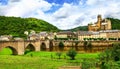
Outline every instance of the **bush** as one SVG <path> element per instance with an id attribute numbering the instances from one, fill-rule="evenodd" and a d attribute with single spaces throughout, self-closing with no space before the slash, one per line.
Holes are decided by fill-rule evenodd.
<path id="1" fill-rule="evenodd" d="M 70 49 L 67 53 L 67 57 L 68 56 L 72 59 L 70 60 L 75 60 L 75 55 L 76 57 L 77 53 L 74 49 Z"/>
<path id="2" fill-rule="evenodd" d="M 115 61 L 119 61 L 120 57 L 119 52 L 120 54 L 120 43 L 116 43 L 114 44 L 113 45 L 113 49 L 110 51 L 112 51 L 111 55 L 112 55 Z"/>
<path id="3" fill-rule="evenodd" d="M 113 43 L 113 48 L 112 49 L 108 49 L 104 51 L 104 52 L 100 54 L 101 68 L 102 69 L 120 69 L 119 63 L 120 65 L 119 59 L 120 61 L 120 54 L 119 56 L 120 50 L 120 43 L 115 43 L 114 45 Z"/>
<path id="4" fill-rule="evenodd" d="M 89 60 L 84 59 L 81 65 L 81 69 L 90 69 L 94 67 L 96 66 L 92 63 L 94 62 L 87 61 Z"/>
<path id="5" fill-rule="evenodd" d="M 57 52 L 56 54 L 59 58 L 59 60 L 62 54 L 61 52 Z"/>

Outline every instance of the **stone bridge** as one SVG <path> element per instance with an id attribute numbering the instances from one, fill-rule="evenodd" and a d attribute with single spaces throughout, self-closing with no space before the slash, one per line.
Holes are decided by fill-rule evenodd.
<path id="1" fill-rule="evenodd" d="M 36 41 L 32 41 L 28 40 L 30 41 L 27 40 L 25 41 L 0 41 L 0 50 L 4 49 L 2 48 L 7 48 L 7 47 L 11 49 L 14 55 L 23 55 L 25 53 L 26 49 L 30 49 L 31 51 L 35 51 L 48 50 L 49 48 L 49 41 L 48 40 L 42 41 L 38 40 Z"/>
<path id="2" fill-rule="evenodd" d="M 31 40 L 32 41 L 28 40 L 23 40 L 25 41 L 0 41 L 0 50 L 2 50 L 2 49 L 7 47 L 11 49 L 14 55 L 23 55 L 27 49 L 31 50 L 32 51 L 59 51 L 60 47 L 59 49 L 59 42 L 60 44 L 61 40 L 51 40 L 53 41 L 49 40 L 33 40 L 35 41 Z M 107 48 L 112 47 L 112 44 L 116 42 L 119 43 L 120 43 L 120 41 L 91 41 L 92 47 L 92 51 L 94 52 L 98 51 L 102 51 L 106 49 Z M 78 51 L 85 51 L 84 48 L 84 41 L 76 41 L 78 42 L 74 41 L 69 41 L 71 40 L 67 41 L 63 41 L 65 40 L 62 41 L 64 45 L 64 51 L 66 51 L 70 49 L 71 48 L 73 48 L 77 50 Z"/>

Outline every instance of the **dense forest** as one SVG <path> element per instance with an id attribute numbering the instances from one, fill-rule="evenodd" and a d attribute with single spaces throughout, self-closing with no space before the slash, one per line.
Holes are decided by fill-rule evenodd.
<path id="1" fill-rule="evenodd" d="M 52 32 L 56 32 L 60 30 L 58 28 L 43 20 L 38 19 L 34 18 L 26 18 L 14 17 L 10 17 L 0 16 L 0 35 L 11 35 L 20 37 L 24 37 L 25 36 L 24 31 L 29 31 L 30 33 L 30 30 L 33 30 L 37 32 L 37 33 L 41 31 Z"/>
<path id="2" fill-rule="evenodd" d="M 106 18 L 111 20 L 112 30 L 117 30 L 115 29 L 120 30 L 120 20 L 118 19 L 110 18 Z M 88 29 L 88 27 L 86 26 L 81 26 L 77 27 L 69 30 L 74 31 L 78 31 L 82 30 L 83 31 L 87 31 Z"/>

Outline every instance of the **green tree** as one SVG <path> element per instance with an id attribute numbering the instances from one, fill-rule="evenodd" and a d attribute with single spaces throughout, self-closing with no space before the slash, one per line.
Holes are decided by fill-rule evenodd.
<path id="1" fill-rule="evenodd" d="M 111 56 L 112 54 L 113 58 L 115 61 L 119 61 L 120 59 L 120 54 L 119 56 L 120 52 L 120 43 L 114 43 L 113 46 L 112 50 L 110 51 L 112 51 Z"/>
<path id="2" fill-rule="evenodd" d="M 75 60 L 75 55 L 76 57 L 77 53 L 74 49 L 71 49 L 66 53 L 67 55 L 68 56 L 72 59 L 70 60 Z"/>
<path id="3" fill-rule="evenodd" d="M 113 48 L 109 49 L 107 49 L 103 52 L 100 54 L 101 68 L 102 69 L 120 69 L 120 60 L 119 62 L 120 57 L 119 52 L 120 54 L 120 43 L 114 43 L 113 46 Z"/>

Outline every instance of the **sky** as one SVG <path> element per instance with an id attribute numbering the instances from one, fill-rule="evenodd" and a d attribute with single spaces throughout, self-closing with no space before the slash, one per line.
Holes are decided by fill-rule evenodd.
<path id="1" fill-rule="evenodd" d="M 103 19 L 104 18 L 110 17 L 120 19 L 120 8 L 119 10 L 120 4 L 120 0 L 0 0 L 0 15 L 3 16 L 10 16 L 26 18 L 33 17 L 38 19 L 42 19 L 52 24 L 60 29 L 64 30 L 74 28 L 79 26 L 83 26 L 87 25 L 92 22 L 93 23 L 97 21 L 97 15 L 100 14 L 101 14 Z"/>

